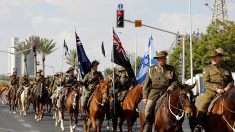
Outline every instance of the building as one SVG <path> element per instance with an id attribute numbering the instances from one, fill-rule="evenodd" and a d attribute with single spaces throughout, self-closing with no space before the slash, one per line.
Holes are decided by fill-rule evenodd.
<path id="1" fill-rule="evenodd" d="M 8 75 L 11 75 L 13 71 L 17 71 L 17 74 L 20 75 L 22 74 L 22 59 L 21 54 L 17 53 L 16 49 L 13 47 L 16 47 L 19 43 L 19 38 L 15 37 L 14 36 L 11 40 L 11 43 L 9 49 L 8 47 L 8 52 L 11 52 L 9 53 L 8 54 Z"/>
<path id="2" fill-rule="evenodd" d="M 29 76 L 33 76 L 34 74 L 34 55 L 33 51 L 30 51 L 30 52 L 27 57 L 27 64 L 28 74 Z M 22 58 L 22 73 L 23 75 L 24 71 L 25 66 L 23 56 Z"/>

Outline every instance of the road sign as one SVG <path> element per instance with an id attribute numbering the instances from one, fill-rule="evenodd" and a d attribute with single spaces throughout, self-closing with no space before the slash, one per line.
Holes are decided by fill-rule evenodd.
<path id="1" fill-rule="evenodd" d="M 123 9 L 123 4 L 118 4 L 118 9 L 121 10 Z"/>
<path id="2" fill-rule="evenodd" d="M 135 20 L 135 27 L 142 27 L 142 20 Z"/>

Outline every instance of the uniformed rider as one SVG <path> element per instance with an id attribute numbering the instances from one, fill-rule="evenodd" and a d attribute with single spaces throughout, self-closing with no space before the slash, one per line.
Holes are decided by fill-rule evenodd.
<path id="1" fill-rule="evenodd" d="M 146 124 L 144 128 L 144 132 L 150 132 L 151 130 L 154 118 L 154 110 L 156 103 L 156 102 L 160 97 L 163 94 L 167 91 L 172 90 L 174 90 L 177 86 L 177 78 L 176 76 L 174 67 L 170 65 L 166 64 L 167 60 L 167 55 L 169 54 L 165 51 L 160 51 L 155 58 L 157 59 L 157 65 L 155 65 L 149 68 L 149 69 L 146 76 L 143 87 L 143 101 L 146 105 L 145 112 L 146 120 Z"/>
<path id="2" fill-rule="evenodd" d="M 198 117 L 199 121 L 197 126 L 195 127 L 194 131 L 199 132 L 203 131 L 202 130 L 202 125 L 204 121 L 205 114 L 211 102 L 217 95 L 222 94 L 227 91 L 234 87 L 234 81 L 232 77 L 232 75 L 229 69 L 230 68 L 225 67 L 221 65 L 221 57 L 224 56 L 224 52 L 222 48 L 218 48 L 218 49 L 212 51 L 209 56 L 210 58 L 211 64 L 207 66 L 203 69 L 203 75 L 205 83 L 206 90 L 204 95 L 202 96 L 201 96 L 199 105 L 198 110 Z"/>
<path id="3" fill-rule="evenodd" d="M 11 88 L 9 90 L 7 96 L 8 94 L 8 98 L 9 96 L 14 90 L 16 90 L 19 85 L 19 77 L 17 76 L 17 72 L 15 71 L 13 71 L 13 73 L 10 78 L 10 82 Z M 15 92 L 16 92 L 17 91 L 15 91 Z"/>
<path id="4" fill-rule="evenodd" d="M 23 91 L 24 88 L 22 87 L 29 87 L 30 82 L 28 77 L 27 74 L 24 74 L 20 79 L 19 85 L 20 83 L 19 88 L 17 91 L 17 96 L 20 97 L 20 95 Z"/>

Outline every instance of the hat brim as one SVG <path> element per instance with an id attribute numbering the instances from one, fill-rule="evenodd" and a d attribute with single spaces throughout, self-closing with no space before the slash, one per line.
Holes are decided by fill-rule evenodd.
<path id="1" fill-rule="evenodd" d="M 165 56 L 160 56 L 154 57 L 152 58 L 156 59 L 164 57 L 168 57 L 164 55 Z"/>

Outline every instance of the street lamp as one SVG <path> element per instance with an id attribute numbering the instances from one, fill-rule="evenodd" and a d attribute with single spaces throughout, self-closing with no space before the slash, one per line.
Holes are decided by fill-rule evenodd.
<path id="1" fill-rule="evenodd" d="M 37 68 L 37 58 L 36 47 L 37 45 L 34 39 L 32 42 L 32 46 L 34 54 L 34 76 L 36 76 Z"/>
<path id="2" fill-rule="evenodd" d="M 211 9 L 212 12 L 214 12 L 213 8 L 209 5 L 208 1 L 205 1 L 204 5 Z"/>

